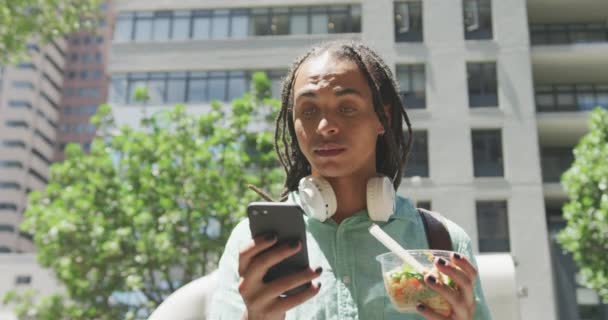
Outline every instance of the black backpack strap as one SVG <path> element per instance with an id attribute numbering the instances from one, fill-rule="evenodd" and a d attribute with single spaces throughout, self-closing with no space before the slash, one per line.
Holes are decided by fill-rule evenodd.
<path id="1" fill-rule="evenodd" d="M 427 209 L 418 208 L 417 210 L 421 217 L 424 226 L 427 239 L 429 245 L 429 249 L 442 250 L 453 251 L 451 239 L 447 228 L 443 222 L 442 217 L 439 213 L 426 210 Z"/>

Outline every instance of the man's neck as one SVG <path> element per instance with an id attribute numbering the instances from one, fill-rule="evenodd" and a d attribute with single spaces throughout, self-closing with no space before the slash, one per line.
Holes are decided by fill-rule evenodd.
<path id="1" fill-rule="evenodd" d="M 355 175 L 350 177 L 330 178 L 326 178 L 331 185 L 336 196 L 337 206 L 336 212 L 331 218 L 339 224 L 345 219 L 366 208 L 367 204 L 367 181 L 374 175 L 370 174 L 364 175 Z"/>

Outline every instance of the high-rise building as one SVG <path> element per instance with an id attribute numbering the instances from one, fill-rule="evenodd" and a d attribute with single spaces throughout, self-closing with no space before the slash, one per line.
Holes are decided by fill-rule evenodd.
<path id="1" fill-rule="evenodd" d="M 28 45 L 31 59 L 14 66 L 4 66 L 0 79 L 0 252 L 30 252 L 34 250 L 31 235 L 21 232 L 19 228 L 28 193 L 32 190 L 42 190 L 48 181 L 49 169 L 53 156 L 60 109 L 61 90 L 64 68 L 66 42 L 62 39 L 58 39 L 43 47 L 33 43 Z"/>
<path id="2" fill-rule="evenodd" d="M 335 39 L 361 39 L 378 50 L 397 76 L 415 132 L 413 151 L 399 193 L 415 200 L 422 207 L 432 207 L 461 225 L 470 234 L 475 253 L 510 252 L 515 260 L 521 319 L 608 319 L 608 308 L 600 303 L 596 294 L 577 285 L 573 263 L 555 246 L 554 233 L 563 226 L 560 207 L 567 198 L 557 179 L 572 161 L 572 148 L 585 132 L 590 108 L 597 105 L 608 107 L 608 3 L 601 0 L 587 0 L 573 5 L 570 1 L 415 0 L 403 1 L 371 0 L 225 1 L 210 0 L 171 2 L 156 0 L 119 1 L 109 66 L 111 77 L 110 99 L 118 122 L 136 125 L 144 107 L 134 102 L 133 93 L 137 85 L 146 85 L 151 93 L 145 112 L 154 112 L 174 103 L 184 102 L 193 113 L 205 112 L 210 99 L 228 100 L 243 93 L 248 87 L 248 75 L 255 70 L 269 70 L 277 96 L 281 76 L 292 61 L 314 43 Z"/>
<path id="3" fill-rule="evenodd" d="M 111 29 L 113 18 L 112 2 L 106 1 L 101 6 L 101 16 L 95 29 L 76 32 L 71 34 L 67 37 L 66 60 L 66 68 L 63 81 L 63 92 L 60 104 L 61 107 L 57 143 L 55 150 L 54 161 L 62 161 L 64 157 L 64 150 L 67 143 L 79 143 L 86 153 L 90 148 L 96 129 L 90 122 L 90 117 L 96 113 L 98 106 L 107 101 L 108 79 L 106 69 L 108 53 L 112 36 Z"/>

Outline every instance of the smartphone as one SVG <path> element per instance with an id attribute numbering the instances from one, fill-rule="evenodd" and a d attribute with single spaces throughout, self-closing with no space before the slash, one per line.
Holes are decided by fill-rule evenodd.
<path id="1" fill-rule="evenodd" d="M 309 268 L 309 261 L 308 257 L 305 225 L 303 217 L 304 213 L 300 206 L 292 203 L 274 202 L 253 202 L 248 205 L 247 211 L 252 236 L 256 236 L 266 234 L 271 232 L 277 235 L 277 242 L 271 247 L 266 250 L 270 250 L 291 240 L 299 240 L 301 244 L 301 250 L 272 267 L 268 271 L 262 280 L 265 282 L 270 282 L 280 277 L 298 272 Z M 293 295 L 310 287 L 311 282 L 285 292 L 283 296 Z"/>

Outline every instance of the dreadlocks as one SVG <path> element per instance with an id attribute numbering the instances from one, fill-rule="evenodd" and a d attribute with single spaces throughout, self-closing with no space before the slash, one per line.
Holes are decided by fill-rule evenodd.
<path id="1" fill-rule="evenodd" d="M 311 166 L 298 146 L 293 120 L 293 86 L 298 69 L 309 58 L 328 52 L 338 59 L 348 59 L 356 63 L 367 81 L 372 93 L 373 106 L 375 111 L 386 131 L 376 143 L 376 160 L 377 172 L 394 179 L 394 186 L 396 190 L 401 182 L 402 171 L 406 164 L 412 141 L 412 131 L 410 121 L 398 93 L 398 87 L 389 68 L 375 52 L 367 46 L 357 42 L 332 41 L 315 47 L 297 59 L 292 65 L 283 84 L 281 100 L 281 108 L 276 120 L 275 141 L 275 148 L 280 162 L 286 173 L 285 189 L 284 196 L 287 192 L 297 190 L 300 179 L 311 174 Z M 402 128 L 402 118 L 406 122 L 408 129 L 408 138 L 406 143 Z M 391 121 L 390 126 L 384 111 L 385 104 L 390 106 Z"/>

